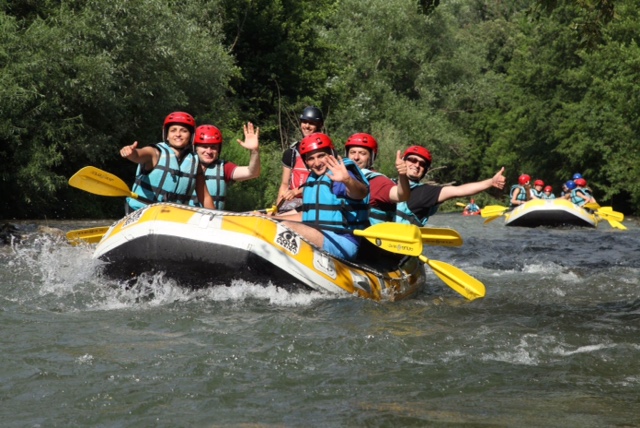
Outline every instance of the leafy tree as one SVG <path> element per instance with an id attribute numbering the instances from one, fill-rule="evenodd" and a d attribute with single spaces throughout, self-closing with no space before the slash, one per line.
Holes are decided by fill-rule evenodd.
<path id="1" fill-rule="evenodd" d="M 228 82 L 236 73 L 232 59 L 223 47 L 218 26 L 209 22 L 206 27 L 188 16 L 184 4 L 195 5 L 201 1 L 170 3 L 151 0 L 118 0 L 110 1 L 89 0 L 72 2 L 43 2 L 34 4 L 33 9 L 14 18 L 5 11 L 0 18 L 4 38 L 0 76 L 5 97 L 0 100 L 3 133 L 5 151 L 0 154 L 6 168 L 3 172 L 3 194 L 7 195 L 0 216 L 40 216 L 58 209 L 60 203 L 52 197 L 58 189 L 65 193 L 64 198 L 75 197 L 66 187 L 66 179 L 80 167 L 89 164 L 108 167 L 133 179 L 134 165 L 125 165 L 116 155 L 119 147 L 137 140 L 145 144 L 159 141 L 162 121 L 169 111 L 184 109 L 196 115 L 210 108 L 214 101 L 224 100 Z"/>

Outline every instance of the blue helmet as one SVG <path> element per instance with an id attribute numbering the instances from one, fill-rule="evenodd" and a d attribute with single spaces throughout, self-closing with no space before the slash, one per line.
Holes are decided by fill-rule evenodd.
<path id="1" fill-rule="evenodd" d="M 569 190 L 573 190 L 577 187 L 576 183 L 572 180 L 570 180 L 566 182 L 565 185 Z"/>
<path id="2" fill-rule="evenodd" d="M 574 180 L 579 179 L 584 177 L 579 173 L 575 173 L 572 178 Z"/>

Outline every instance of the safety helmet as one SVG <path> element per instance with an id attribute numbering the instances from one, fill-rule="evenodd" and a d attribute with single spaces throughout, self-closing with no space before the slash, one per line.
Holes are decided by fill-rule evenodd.
<path id="1" fill-rule="evenodd" d="M 302 139 L 300 143 L 300 153 L 303 157 L 307 154 L 316 150 L 325 149 L 329 149 L 333 155 L 334 153 L 334 147 L 332 141 L 328 135 L 321 133 L 314 133 Z"/>
<path id="2" fill-rule="evenodd" d="M 544 187 L 543 192 L 552 192 L 552 186 L 547 185 L 547 186 Z"/>
<path id="3" fill-rule="evenodd" d="M 531 182 L 531 177 L 527 174 L 523 174 L 519 176 L 518 181 L 519 185 L 525 185 Z"/>
<path id="4" fill-rule="evenodd" d="M 574 180 L 578 179 L 583 178 L 581 174 L 579 173 L 575 173 L 572 178 Z"/>
<path id="5" fill-rule="evenodd" d="M 309 121 L 319 123 L 323 123 L 324 121 L 323 115 L 320 109 L 314 106 L 307 106 L 303 111 L 299 118 L 300 121 Z"/>
<path id="6" fill-rule="evenodd" d="M 570 180 L 566 182 L 565 185 L 569 190 L 573 190 L 577 187 L 576 183 L 572 180 Z"/>
<path id="7" fill-rule="evenodd" d="M 583 178 L 577 178 L 579 179 L 575 179 L 574 182 L 578 187 L 586 187 L 587 185 L 587 181 Z"/>
<path id="8" fill-rule="evenodd" d="M 357 133 L 350 136 L 345 144 L 345 148 L 348 156 L 349 147 L 363 147 L 369 149 L 371 153 L 371 162 L 373 163 L 377 155 L 378 151 L 378 145 L 376 139 L 372 135 L 365 133 Z"/>
<path id="9" fill-rule="evenodd" d="M 172 112 L 165 118 L 163 126 L 163 141 L 166 141 L 167 133 L 168 130 L 171 125 L 180 125 L 188 128 L 191 134 L 191 139 L 193 143 L 194 132 L 196 125 L 194 118 L 190 114 L 183 112 Z"/>
<path id="10" fill-rule="evenodd" d="M 534 181 L 534 187 L 537 186 L 544 186 L 544 182 L 542 180 L 538 179 Z"/>
<path id="11" fill-rule="evenodd" d="M 432 161 L 432 158 L 430 153 L 426 148 L 419 146 L 410 146 L 404 153 L 402 157 L 404 159 L 405 159 L 410 155 L 416 155 L 421 157 L 427 161 L 427 168 L 429 167 Z"/>
<path id="12" fill-rule="evenodd" d="M 216 127 L 212 125 L 201 125 L 196 128 L 194 140 L 194 145 L 222 145 L 223 137 L 221 131 Z"/>

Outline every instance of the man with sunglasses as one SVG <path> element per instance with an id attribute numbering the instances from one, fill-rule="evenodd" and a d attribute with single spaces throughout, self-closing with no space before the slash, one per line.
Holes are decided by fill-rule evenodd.
<path id="1" fill-rule="evenodd" d="M 397 203 L 396 222 L 413 224 L 424 226 L 430 216 L 434 215 L 441 203 L 450 199 L 475 195 L 492 187 L 503 189 L 507 179 L 503 176 L 504 166 L 491 178 L 481 181 L 454 186 L 437 186 L 426 184 L 420 182 L 425 176 L 431 164 L 432 158 L 430 153 L 426 148 L 419 146 L 411 146 L 402 154 L 407 166 L 407 176 L 410 182 L 411 191 L 409 201 Z"/>

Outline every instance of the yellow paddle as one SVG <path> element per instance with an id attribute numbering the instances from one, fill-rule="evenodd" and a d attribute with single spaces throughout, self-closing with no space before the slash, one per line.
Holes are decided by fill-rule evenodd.
<path id="1" fill-rule="evenodd" d="M 595 209 L 595 213 L 604 219 L 608 220 L 623 221 L 624 219 L 624 214 L 616 211 L 613 211 L 612 207 L 600 207 Z M 591 209 L 585 205 L 584 207 Z"/>
<path id="2" fill-rule="evenodd" d="M 83 241 L 89 243 L 96 243 L 100 241 L 104 235 L 110 228 L 108 225 L 103 227 L 99 227 L 84 229 L 74 230 L 67 232 L 66 236 L 71 245 L 78 245 Z"/>
<path id="3" fill-rule="evenodd" d="M 138 199 L 138 195 L 132 192 L 124 181 L 112 174 L 92 166 L 88 166 L 83 168 L 73 175 L 69 180 L 69 185 L 91 193 L 103 196 L 123 196 Z"/>
<path id="4" fill-rule="evenodd" d="M 377 246 L 390 252 L 418 257 L 422 261 L 428 265 L 443 282 L 468 300 L 484 297 L 486 293 L 485 287 L 481 282 L 459 269 L 444 262 L 431 260 L 421 254 L 422 250 L 422 238 L 420 230 L 417 226 L 397 223 L 381 223 L 362 230 L 356 230 L 353 234 L 364 237 Z"/>
<path id="5" fill-rule="evenodd" d="M 277 215 L 279 210 L 286 200 L 283 198 L 275 204 L 271 205 L 273 206 L 264 210 L 270 216 L 272 216 Z"/>
<path id="6" fill-rule="evenodd" d="M 462 238 L 458 232 L 452 229 L 448 228 L 422 227 L 418 230 L 420 230 L 422 242 L 423 244 L 435 246 L 447 246 L 458 247 L 463 244 Z"/>
<path id="7" fill-rule="evenodd" d="M 627 228 L 621 223 L 624 219 L 624 214 L 619 212 L 613 211 L 612 207 L 600 207 L 600 205 L 596 203 L 588 203 L 584 205 L 583 204 L 583 208 L 594 210 L 594 214 L 598 217 L 605 220 L 609 222 L 612 227 L 622 230 L 627 230 Z"/>
<path id="8" fill-rule="evenodd" d="M 456 202 L 456 204 L 457 206 L 465 208 L 467 205 L 463 203 L 459 202 Z"/>
<path id="9" fill-rule="evenodd" d="M 510 209 L 507 207 L 495 205 L 485 206 L 481 211 L 481 216 L 488 219 L 484 221 L 484 224 L 487 224 L 505 214 L 504 213 Z"/>

